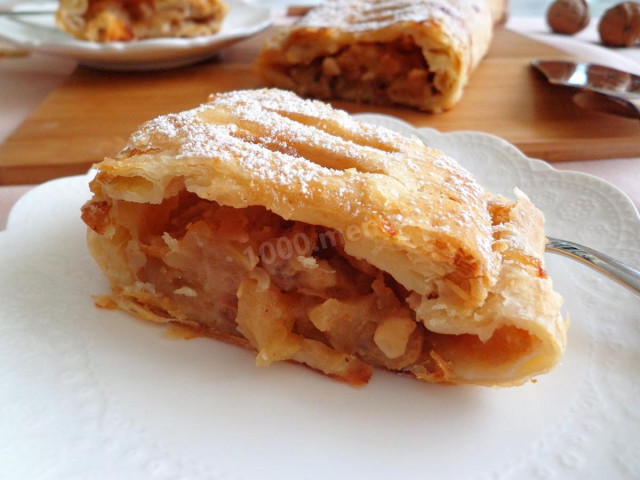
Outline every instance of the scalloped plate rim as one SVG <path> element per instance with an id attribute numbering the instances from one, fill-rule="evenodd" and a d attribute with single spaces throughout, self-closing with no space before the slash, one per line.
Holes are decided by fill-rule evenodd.
<path id="1" fill-rule="evenodd" d="M 396 123 L 406 129 L 415 131 L 422 140 L 427 143 L 422 133 L 448 138 L 457 138 L 469 136 L 486 138 L 493 142 L 499 143 L 503 148 L 507 148 L 515 157 L 534 172 L 552 172 L 566 178 L 570 177 L 581 178 L 595 183 L 609 190 L 620 198 L 622 204 L 626 203 L 628 208 L 640 227 L 640 213 L 629 196 L 625 192 L 609 181 L 588 173 L 575 171 L 557 169 L 551 164 L 541 159 L 533 158 L 527 156 L 513 144 L 500 136 L 490 133 L 473 130 L 459 130 L 443 132 L 431 127 L 416 127 L 408 122 L 391 115 L 365 112 L 353 115 L 357 118 L 375 123 L 375 119 L 379 118 L 384 121 Z"/>

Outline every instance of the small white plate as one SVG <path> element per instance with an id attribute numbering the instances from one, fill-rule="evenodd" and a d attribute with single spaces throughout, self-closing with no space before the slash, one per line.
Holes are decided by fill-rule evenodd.
<path id="1" fill-rule="evenodd" d="M 79 209 L 89 195 L 88 176 L 58 179 L 33 189 L 16 204 L 0 237 L 0 462 L 3 478 L 69 480 L 126 478 L 210 480 L 267 478 L 285 480 L 391 479 L 538 480 L 601 478 L 640 479 L 640 299 L 613 282 L 564 257 L 548 256 L 547 268 L 572 317 L 567 350 L 561 365 L 534 383 L 507 389 L 434 385 L 376 370 L 370 383 L 362 389 L 351 388 L 296 365 L 281 363 L 258 369 L 254 364 L 254 353 L 203 337 L 188 341 L 165 338 L 163 328 L 119 312 L 95 308 L 90 294 L 106 294 L 109 286 L 89 255 Z M 640 217 L 630 201 L 618 189 L 592 176 L 552 169 L 543 162 L 529 159 L 502 139 L 476 132 L 441 134 L 433 130 L 417 129 L 389 117 L 370 115 L 363 118 L 421 138 L 457 158 L 487 188 L 510 196 L 517 185 L 546 213 L 548 234 L 588 244 L 637 266 L 640 262 Z"/>
<path id="2" fill-rule="evenodd" d="M 96 68 L 112 70 L 152 70 L 173 68 L 188 65 L 212 57 L 220 50 L 234 43 L 247 38 L 267 28 L 272 22 L 271 10 L 266 7 L 249 3 L 243 0 L 226 0 L 230 10 L 218 34 L 188 38 L 157 38 L 126 42 L 94 42 L 79 40 L 59 29 L 55 23 L 54 14 L 12 16 L 0 17 L 0 37 L 22 48 L 32 51 L 76 59 L 82 64 Z M 40 10 L 51 12 L 57 9 L 57 2 L 20 3 L 12 9 L 18 11 L 22 10 L 29 11 Z"/>

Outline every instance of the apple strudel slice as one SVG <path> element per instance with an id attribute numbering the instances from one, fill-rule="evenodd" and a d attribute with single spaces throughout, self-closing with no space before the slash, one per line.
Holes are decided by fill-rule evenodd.
<path id="1" fill-rule="evenodd" d="M 255 69 L 267 85 L 296 91 L 300 95 L 324 99 L 338 99 L 386 105 L 397 104 L 432 112 L 440 112 L 451 108 L 460 99 L 471 72 L 485 55 L 492 38 L 494 21 L 505 6 L 504 0 L 326 0 L 291 27 L 281 30 L 265 44 L 255 63 Z"/>
<path id="2" fill-rule="evenodd" d="M 227 5 L 221 0 L 61 0 L 56 15 L 56 22 L 59 28 L 79 39 L 99 42 L 124 41 L 157 37 L 190 37 L 215 34 L 220 28 L 228 10 Z"/>
<path id="3" fill-rule="evenodd" d="M 88 226 L 88 246 L 112 286 L 111 297 L 117 306 L 142 318 L 163 323 L 174 323 L 256 351 L 259 366 L 283 359 L 298 362 L 355 385 L 366 383 L 376 366 L 429 381 L 510 386 L 552 369 L 565 349 L 566 324 L 560 314 L 561 301 L 543 267 L 544 236 L 542 215 L 520 191 L 514 201 L 487 193 L 463 168 L 445 154 L 382 127 L 365 124 L 319 101 L 305 100 L 288 91 L 265 89 L 215 94 L 207 103 L 189 111 L 162 116 L 141 126 L 118 155 L 101 162 L 90 186 L 94 197 L 83 206 L 82 217 Z"/>

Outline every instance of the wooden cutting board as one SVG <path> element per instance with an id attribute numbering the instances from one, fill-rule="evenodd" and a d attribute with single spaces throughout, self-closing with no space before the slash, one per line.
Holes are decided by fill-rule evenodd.
<path id="1" fill-rule="evenodd" d="M 259 87 L 261 82 L 252 74 L 252 63 L 261 44 L 273 32 L 265 32 L 224 51 L 216 60 L 186 68 L 160 72 L 126 73 L 99 71 L 81 67 L 64 83 L 53 92 L 0 147 L 0 184 L 36 183 L 55 177 L 85 172 L 91 164 L 117 152 L 137 125 L 158 115 L 187 109 L 204 102 L 210 92 Z M 588 112 L 572 104 L 572 90 L 550 85 L 528 65 L 532 58 L 569 58 L 566 54 L 505 29 L 498 29 L 490 52 L 473 74 L 462 99 L 451 111 L 436 116 L 401 108 L 382 108 L 335 101 L 336 106 L 352 112 L 378 112 L 397 116 L 417 126 L 429 126 L 443 131 L 462 130 L 478 130 L 496 134 L 515 144 L 529 156 L 554 161 L 640 157 L 640 122 L 607 114 Z"/>

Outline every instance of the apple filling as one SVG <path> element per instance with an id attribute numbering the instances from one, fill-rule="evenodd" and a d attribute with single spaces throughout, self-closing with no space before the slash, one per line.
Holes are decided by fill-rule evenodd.
<path id="1" fill-rule="evenodd" d="M 179 323 L 201 332 L 257 351 L 257 364 L 266 365 L 279 360 L 290 360 L 301 363 L 354 385 L 366 383 L 371 374 L 371 366 L 378 366 L 433 381 L 445 381 L 452 378 L 451 368 L 468 363 L 500 366 L 511 362 L 533 348 L 536 338 L 515 327 L 500 326 L 485 343 L 473 335 L 447 335 L 430 332 L 416 317 L 410 292 L 387 273 L 366 262 L 345 253 L 341 234 L 323 227 L 284 219 L 260 206 L 237 209 L 199 198 L 194 194 L 183 191 L 157 205 L 111 200 L 90 203 L 83 209 L 83 219 L 96 234 L 90 242 L 101 242 L 100 248 L 109 250 L 109 268 L 115 301 L 126 299 L 120 306 L 145 318 Z"/>
<path id="2" fill-rule="evenodd" d="M 335 98 L 376 103 L 405 103 L 418 106 L 424 104 L 425 99 L 439 95 L 440 91 L 436 83 L 436 75 L 429 67 L 420 48 L 408 36 L 389 43 L 357 43 L 345 46 L 335 53 L 313 59 L 310 64 L 301 62 L 288 67 L 288 74 L 300 88 L 302 94 L 326 99 Z M 286 58 L 296 57 L 295 46 Z"/>

